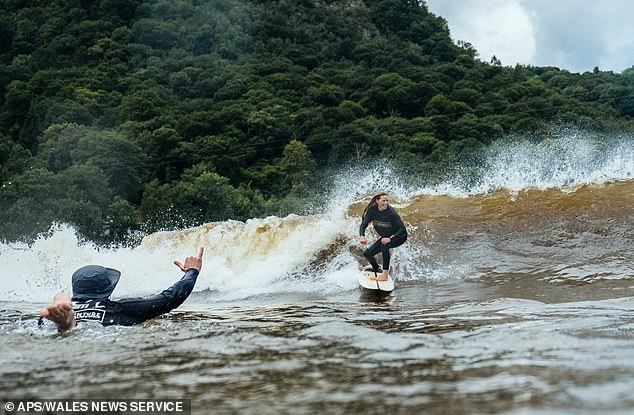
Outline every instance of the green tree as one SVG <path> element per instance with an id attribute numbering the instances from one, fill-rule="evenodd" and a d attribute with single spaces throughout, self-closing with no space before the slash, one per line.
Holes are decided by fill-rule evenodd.
<path id="1" fill-rule="evenodd" d="M 336 106 L 340 104 L 344 98 L 344 93 L 343 89 L 335 85 L 321 85 L 318 87 L 309 87 L 308 92 L 309 96 L 318 104 L 328 106 Z"/>
<path id="2" fill-rule="evenodd" d="M 44 140 L 38 157 L 45 161 L 52 172 L 60 172 L 77 165 L 92 165 L 98 167 L 108 179 L 112 196 L 120 196 L 133 202 L 139 200 L 142 189 L 141 185 L 145 172 L 145 166 L 139 148 L 135 143 L 116 131 L 98 129 L 72 124 L 50 126 L 45 133 Z"/>
<path id="3" fill-rule="evenodd" d="M 425 107 L 425 115 L 430 116 L 441 116 L 456 117 L 456 107 L 453 101 L 452 101 L 443 95 L 439 94 L 432 97 Z"/>
<path id="4" fill-rule="evenodd" d="M 281 170 L 285 173 L 290 185 L 292 191 L 298 193 L 305 191 L 315 172 L 316 167 L 316 163 L 308 147 L 303 143 L 297 140 L 291 140 L 284 148 L 280 164 Z"/>
<path id="5" fill-rule="evenodd" d="M 0 20 L 0 176 L 5 211 L 29 234 L 46 225 L 32 227 L 23 217 L 37 224 L 66 219 L 81 227 L 83 234 L 103 238 L 104 208 L 111 239 L 119 239 L 130 230 L 137 209 L 157 228 L 262 214 L 298 211 L 309 193 L 292 191 L 312 185 L 300 167 L 311 159 L 319 161 L 310 176 L 326 177 L 329 169 L 381 157 L 390 159 L 417 184 L 440 179 L 452 168 L 451 163 L 462 163 L 485 146 L 506 135 L 543 135 L 558 126 L 576 125 L 592 132 L 626 134 L 634 130 L 634 68 L 618 73 L 596 69 L 579 75 L 556 67 L 504 66 L 495 56 L 490 63 L 478 59 L 477 51 L 468 42 L 452 42 L 446 20 L 429 12 L 424 2 L 407 0 L 323 1 L 152 0 L 114 0 L 54 2 L 4 0 Z M 73 172 L 94 172 L 105 181 L 105 202 L 86 196 L 78 204 L 95 223 L 83 222 L 79 211 L 72 213 L 60 183 L 81 188 Z M 216 183 L 231 207 L 214 216 L 201 183 Z M 9 196 L 30 183 L 41 192 L 36 195 Z M 170 220 L 160 222 L 159 212 Z"/>
<path id="6" fill-rule="evenodd" d="M 86 238 L 94 240 L 101 238 L 102 226 L 106 219 L 106 210 L 109 204 L 109 191 L 107 181 L 101 170 L 94 166 L 73 166 L 58 175 L 44 169 L 32 169 L 15 178 L 7 185 L 0 187 L 0 207 L 2 208 L 4 220 L 0 222 L 0 239 L 9 240 L 32 238 L 47 231 L 55 223 L 66 223 L 72 225 Z"/>
<path id="7" fill-rule="evenodd" d="M 181 180 L 161 185 L 155 181 L 146 186 L 144 197 L 140 209 L 141 214 L 144 219 L 147 229 L 152 231 L 157 230 L 199 225 L 208 222 L 226 220 L 227 218 L 244 219 L 249 212 L 249 200 L 243 192 L 231 186 L 228 179 L 210 171 L 204 163 L 200 163 L 184 171 Z"/>
<path id="8" fill-rule="evenodd" d="M 133 205 L 127 201 L 122 199 L 117 199 L 110 204 L 107 211 L 107 218 L 105 236 L 109 241 L 119 244 L 127 245 L 136 243 L 133 232 L 139 228 L 139 216 L 138 209 Z"/>
<path id="9" fill-rule="evenodd" d="M 31 154 L 21 146 L 14 142 L 0 132 L 0 185 L 10 180 L 15 176 L 23 173 L 31 161 Z"/>

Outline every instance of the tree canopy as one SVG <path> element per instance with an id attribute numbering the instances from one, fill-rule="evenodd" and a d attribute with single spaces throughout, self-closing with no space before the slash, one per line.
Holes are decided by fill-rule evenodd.
<path id="1" fill-rule="evenodd" d="M 89 239 L 122 243 L 129 229 L 172 229 L 211 221 L 290 213 L 324 170 L 368 157 L 388 156 L 408 174 L 431 181 L 439 178 L 443 168 L 467 153 L 476 153 L 500 137 L 513 133 L 528 133 L 538 138 L 555 125 L 567 123 L 598 131 L 632 131 L 634 111 L 634 67 L 618 74 L 598 70 L 579 74 L 553 67 L 505 66 L 497 59 L 483 63 L 469 42 L 452 43 L 445 19 L 430 13 L 424 2 L 404 0 L 146 0 L 73 0 L 62 2 L 0 0 L 0 149 L 0 240 L 30 239 L 57 222 L 70 223 Z"/>

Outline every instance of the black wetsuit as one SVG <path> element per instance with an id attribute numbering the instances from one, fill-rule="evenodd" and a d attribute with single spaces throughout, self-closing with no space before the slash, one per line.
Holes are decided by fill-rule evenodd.
<path id="1" fill-rule="evenodd" d="M 197 280 L 198 270 L 190 268 L 182 278 L 172 286 L 159 294 L 145 298 L 126 298 L 118 300 L 102 299 L 73 300 L 73 306 L 76 322 L 89 321 L 98 322 L 105 326 L 112 325 L 120 325 L 129 326 L 141 323 L 147 320 L 168 312 L 180 306 L 191 293 Z"/>
<path id="2" fill-rule="evenodd" d="M 382 266 L 383 270 L 389 270 L 390 260 L 390 254 L 389 249 L 397 247 L 403 244 L 407 239 L 407 231 L 402 220 L 396 211 L 390 205 L 383 211 L 379 210 L 377 205 L 373 205 L 366 211 L 359 229 L 359 235 L 363 237 L 368 226 L 372 221 L 374 229 L 381 236 L 378 240 L 364 251 L 364 255 L 376 271 L 380 268 L 374 256 L 381 251 L 383 261 Z M 391 239 L 391 243 L 385 244 L 380 243 L 382 237 L 387 237 Z"/>

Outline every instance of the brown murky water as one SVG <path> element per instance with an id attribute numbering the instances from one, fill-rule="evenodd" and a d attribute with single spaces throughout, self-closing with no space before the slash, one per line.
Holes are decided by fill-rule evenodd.
<path id="1" fill-rule="evenodd" d="M 410 228 L 410 241 L 395 253 L 397 290 L 383 301 L 365 297 L 356 286 L 355 275 L 360 248 L 355 239 L 359 205 L 353 205 L 345 217 L 294 217 L 213 224 L 175 234 L 155 234 L 136 249 L 105 251 L 78 244 L 69 230 L 60 230 L 54 237 L 31 247 L 4 246 L 0 254 L 7 267 L 0 316 L 0 398 L 191 398 L 193 414 L 266 414 L 476 414 L 631 414 L 634 407 L 634 243 L 634 181 L 582 186 L 573 191 L 531 189 L 513 193 L 501 191 L 467 197 L 419 196 L 394 204 Z M 65 288 L 67 269 L 83 261 L 109 262 L 124 270 L 119 296 L 159 289 L 177 277 L 167 263 L 174 257 L 191 254 L 197 245 L 207 245 L 208 256 L 195 293 L 178 311 L 136 327 L 79 327 L 67 337 L 58 337 L 51 328 L 36 329 L 34 314 L 53 291 Z M 8 265 L 40 262 L 39 269 L 24 277 L 29 290 L 10 279 L 20 277 Z M 131 267 L 140 261 L 160 264 L 142 271 Z"/>

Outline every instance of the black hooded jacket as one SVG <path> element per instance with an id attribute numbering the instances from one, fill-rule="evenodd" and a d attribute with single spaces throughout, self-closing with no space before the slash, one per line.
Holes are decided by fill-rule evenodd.
<path id="1" fill-rule="evenodd" d="M 145 298 L 126 298 L 112 301 L 108 298 L 92 299 L 72 299 L 76 322 L 78 323 L 87 321 L 98 322 L 105 326 L 112 325 L 121 325 L 128 326 L 135 325 L 170 311 L 181 305 L 192 292 L 199 272 L 191 267 L 179 281 L 159 294 Z M 40 325 L 43 319 L 40 318 Z"/>

